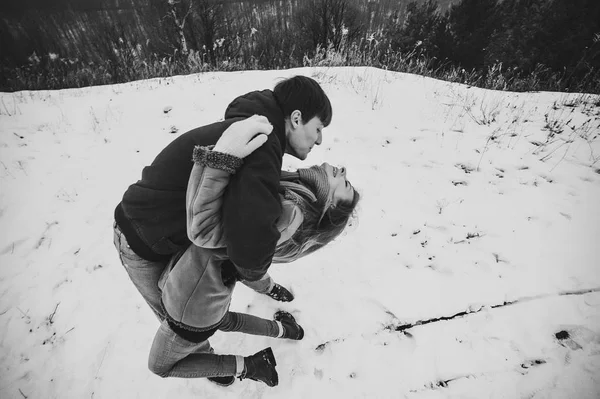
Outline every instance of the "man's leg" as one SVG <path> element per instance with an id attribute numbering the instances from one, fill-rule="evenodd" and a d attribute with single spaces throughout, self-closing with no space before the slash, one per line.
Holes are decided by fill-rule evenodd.
<path id="1" fill-rule="evenodd" d="M 158 286 L 158 282 L 162 273 L 167 265 L 168 261 L 155 262 L 146 260 L 138 256 L 129 246 L 125 237 L 115 222 L 114 227 L 114 244 L 119 254 L 120 260 L 133 283 L 161 322 L 165 319 L 161 305 L 161 293 Z"/>
<path id="2" fill-rule="evenodd" d="M 148 367 L 154 373 L 162 377 L 196 378 L 211 377 L 233 376 L 240 373 L 243 369 L 243 357 L 231 355 L 216 355 L 212 353 L 212 349 L 208 340 L 197 343 L 185 340 L 179 336 L 170 328 L 166 320 L 161 323 L 155 336 L 149 356 Z"/>

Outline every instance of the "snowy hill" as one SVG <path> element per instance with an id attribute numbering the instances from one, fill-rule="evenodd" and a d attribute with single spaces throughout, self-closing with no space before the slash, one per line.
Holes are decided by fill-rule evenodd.
<path id="1" fill-rule="evenodd" d="M 410 75 L 367 68 L 298 69 L 294 70 L 214 73 L 81 89 L 0 94 L 0 398 L 452 398 L 599 398 L 600 390 L 600 97 L 582 94 L 496 92 Z M 289 168 L 327 162 L 348 167 L 348 177 L 362 194 L 357 221 L 332 245 L 295 263 L 271 267 L 273 278 L 293 290 L 296 300 L 284 305 L 238 285 L 231 308 L 268 318 L 279 308 L 292 312 L 307 332 L 300 342 L 219 332 L 210 341 L 218 353 L 249 355 L 271 345 L 277 359 L 280 384 L 276 388 L 245 380 L 223 389 L 204 380 L 162 379 L 147 371 L 148 350 L 159 324 L 124 272 L 112 243 L 113 210 L 128 185 L 139 179 L 142 170 L 166 144 L 185 131 L 220 119 L 228 103 L 236 96 L 255 89 L 272 88 L 278 79 L 298 74 L 310 75 L 322 83 L 334 106 L 333 124 L 324 131 L 324 142 L 303 162 L 285 156 L 284 165 Z"/>

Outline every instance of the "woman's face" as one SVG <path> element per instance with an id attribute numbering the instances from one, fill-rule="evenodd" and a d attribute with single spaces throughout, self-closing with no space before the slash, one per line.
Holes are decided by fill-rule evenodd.
<path id="1" fill-rule="evenodd" d="M 354 188 L 347 179 L 346 169 L 343 167 L 335 167 L 327 163 L 323 163 L 321 166 L 325 171 L 327 175 L 329 184 L 329 195 L 332 200 L 332 204 L 336 206 L 341 202 L 346 203 L 352 203 L 354 196 Z"/>

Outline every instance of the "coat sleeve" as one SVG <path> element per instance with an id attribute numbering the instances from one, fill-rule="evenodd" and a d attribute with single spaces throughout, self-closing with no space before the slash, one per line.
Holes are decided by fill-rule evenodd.
<path id="1" fill-rule="evenodd" d="M 271 134 L 265 144 L 244 159 L 244 164 L 232 178 L 224 197 L 223 210 L 223 225 L 226 233 L 227 251 L 242 279 L 250 281 L 255 281 L 262 278 L 270 266 L 280 234 L 277 228 L 277 221 L 282 212 L 279 194 L 279 184 L 283 154 L 279 139 L 276 134 Z"/>
<path id="2" fill-rule="evenodd" d="M 186 214 L 187 234 L 192 243 L 202 248 L 223 248 L 226 244 L 221 215 L 224 192 L 230 180 L 231 173 L 235 173 L 236 169 L 241 165 L 241 160 L 232 156 L 211 151 L 211 147 L 205 147 L 195 146 L 193 157 L 194 165 L 191 172 L 186 193 Z"/>

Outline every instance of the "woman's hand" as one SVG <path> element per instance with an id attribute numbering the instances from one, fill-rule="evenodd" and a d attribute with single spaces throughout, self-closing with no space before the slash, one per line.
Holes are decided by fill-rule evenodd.
<path id="1" fill-rule="evenodd" d="M 233 123 L 226 129 L 214 147 L 213 151 L 229 154 L 239 158 L 243 158 L 250 154 L 265 143 L 268 139 L 268 135 L 272 132 L 273 127 L 265 116 L 254 115 L 246 119 Z"/>

